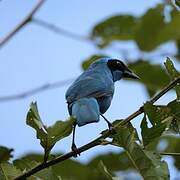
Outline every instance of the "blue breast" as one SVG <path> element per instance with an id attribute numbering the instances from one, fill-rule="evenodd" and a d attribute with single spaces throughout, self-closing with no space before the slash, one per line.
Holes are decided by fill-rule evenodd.
<path id="1" fill-rule="evenodd" d="M 108 67 L 107 67 L 106 63 L 102 63 L 104 64 L 99 64 L 97 65 L 95 64 L 79 76 L 75 81 L 68 89 L 66 93 L 66 99 L 68 103 L 74 102 L 75 101 L 81 98 L 86 97 L 93 97 L 98 98 L 104 96 L 113 96 L 114 92 L 114 84 L 112 74 Z"/>

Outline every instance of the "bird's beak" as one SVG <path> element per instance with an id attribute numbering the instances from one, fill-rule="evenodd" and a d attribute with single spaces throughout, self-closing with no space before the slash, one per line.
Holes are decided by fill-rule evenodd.
<path id="1" fill-rule="evenodd" d="M 138 76 L 134 73 L 130 71 L 125 71 L 123 76 L 126 78 L 136 79 L 140 79 L 139 76 Z"/>

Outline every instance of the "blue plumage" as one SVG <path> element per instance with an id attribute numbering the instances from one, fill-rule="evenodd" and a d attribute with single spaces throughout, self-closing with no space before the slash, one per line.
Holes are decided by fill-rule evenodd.
<path id="1" fill-rule="evenodd" d="M 102 112 L 100 113 L 105 113 L 109 107 L 111 103 L 111 100 L 113 96 L 114 92 L 114 84 L 113 77 L 111 71 L 108 67 L 107 64 L 107 60 L 108 62 L 109 58 L 104 58 L 102 59 L 97 61 L 90 66 L 84 73 L 80 75 L 77 79 L 69 88 L 66 93 L 66 97 L 68 105 L 69 105 L 68 108 L 70 115 L 74 115 L 77 119 L 77 122 L 78 126 L 81 126 L 88 123 L 94 122 L 98 122 L 99 120 L 99 116 L 98 114 L 96 121 L 92 116 L 92 120 L 90 117 L 87 122 L 86 114 L 84 112 L 84 118 L 82 114 L 83 111 L 81 111 L 81 115 L 77 113 L 79 113 L 79 112 L 72 114 L 72 106 L 76 105 L 80 102 L 76 100 L 86 97 L 86 102 L 88 102 L 88 98 L 92 97 L 96 99 L 99 107 L 100 111 L 98 112 L 96 107 L 97 106 L 95 106 L 91 108 L 96 108 L 96 110 L 93 111 L 97 111 L 96 113 Z M 83 123 L 84 120 L 87 123 Z M 88 110 L 91 111 L 91 109 Z"/>
<path id="2" fill-rule="evenodd" d="M 133 78 L 137 79 L 139 77 L 128 69 L 126 65 L 121 61 L 116 59 L 108 58 L 101 58 L 90 65 L 90 67 L 79 76 L 75 81 L 69 88 L 66 93 L 66 99 L 68 104 L 68 108 L 69 114 L 74 116 L 76 118 L 76 122 L 74 126 L 73 137 L 72 150 L 77 150 L 74 141 L 75 129 L 76 125 L 81 126 L 85 125 L 89 123 L 98 122 L 100 115 L 105 119 L 110 128 L 111 124 L 102 114 L 106 112 L 110 105 L 113 97 L 114 91 L 114 83 L 124 77 Z"/>
<path id="3" fill-rule="evenodd" d="M 98 122 L 99 120 L 99 116 L 100 112 L 98 103 L 96 99 L 94 98 L 82 98 L 76 101 L 75 101 L 72 107 L 72 115 L 76 117 L 77 118 L 77 122 L 78 126 L 82 126 L 89 123 L 94 122 Z"/>

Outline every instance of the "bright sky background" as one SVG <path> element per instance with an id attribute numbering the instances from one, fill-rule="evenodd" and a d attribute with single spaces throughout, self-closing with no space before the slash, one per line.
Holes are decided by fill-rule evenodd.
<path id="1" fill-rule="evenodd" d="M 22 92 L 41 85 L 45 83 L 52 83 L 56 81 L 69 79 L 78 76 L 82 71 L 80 64 L 84 59 L 95 53 L 104 52 L 110 54 L 112 57 L 123 58 L 122 53 L 111 50 L 99 50 L 90 43 L 79 41 L 63 36 L 58 35 L 32 23 L 26 26 L 9 41 L 0 51 L 1 70 L 0 71 L 0 96 L 10 95 Z M 0 102 L 0 145 L 15 148 L 14 156 L 17 157 L 29 152 L 42 152 L 42 148 L 39 144 L 39 140 L 35 140 L 35 131 L 25 124 L 26 115 L 29 108 L 29 104 L 33 101 L 37 101 L 40 114 L 45 124 L 49 125 L 53 124 L 56 120 L 64 120 L 68 118 L 68 114 L 64 96 L 68 86 L 63 87 L 47 91 L 21 100 L 5 102 Z M 88 35 L 94 25 L 104 19 L 112 15 L 119 14 L 134 14 L 138 16 L 142 15 L 148 8 L 153 7 L 161 1 L 157 0 L 146 1 L 140 0 L 135 3 L 130 0 L 122 1 L 124 0 L 97 0 L 86 1 L 80 0 L 56 0 L 52 1 L 48 0 L 34 17 L 38 18 L 78 34 L 83 35 Z M 109 119 L 113 120 L 126 117 L 144 103 L 148 98 L 143 86 L 134 82 L 121 81 L 116 84 L 116 89 L 114 98 L 111 106 L 105 115 Z M 36 4 L 35 0 L 24 1 L 22 0 L 2 0 L 0 3 L 0 39 L 15 27 L 32 8 Z M 102 119 L 99 123 L 92 124 L 77 128 L 76 137 L 76 141 L 77 147 L 85 144 L 99 135 L 99 133 L 108 126 Z M 97 154 L 109 151 L 119 151 L 119 148 L 108 146 L 103 147 L 97 147 L 81 154 L 82 155 L 76 159 L 85 162 Z M 69 152 L 71 145 L 71 136 L 56 144 L 54 148 L 54 152 Z M 128 54 L 128 57 L 137 56 L 136 49 L 133 43 L 119 43 L 118 47 L 132 50 L 132 54 Z M 165 103 L 174 98 L 174 94 L 169 92 L 169 96 L 162 98 L 161 102 Z M 140 118 L 133 124 L 138 128 Z M 164 59 L 159 60 L 162 64 Z M 171 165 L 173 161 L 168 161 Z"/>

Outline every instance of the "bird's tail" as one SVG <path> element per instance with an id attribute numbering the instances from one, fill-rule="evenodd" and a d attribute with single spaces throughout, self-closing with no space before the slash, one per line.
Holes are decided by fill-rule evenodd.
<path id="1" fill-rule="evenodd" d="M 98 103 L 96 99 L 94 98 L 83 98 L 74 102 L 72 106 L 72 115 L 75 116 L 76 120 L 77 120 L 77 124 L 78 126 L 82 126 L 86 124 L 94 122 L 98 122 L 99 120 L 100 112 Z"/>

